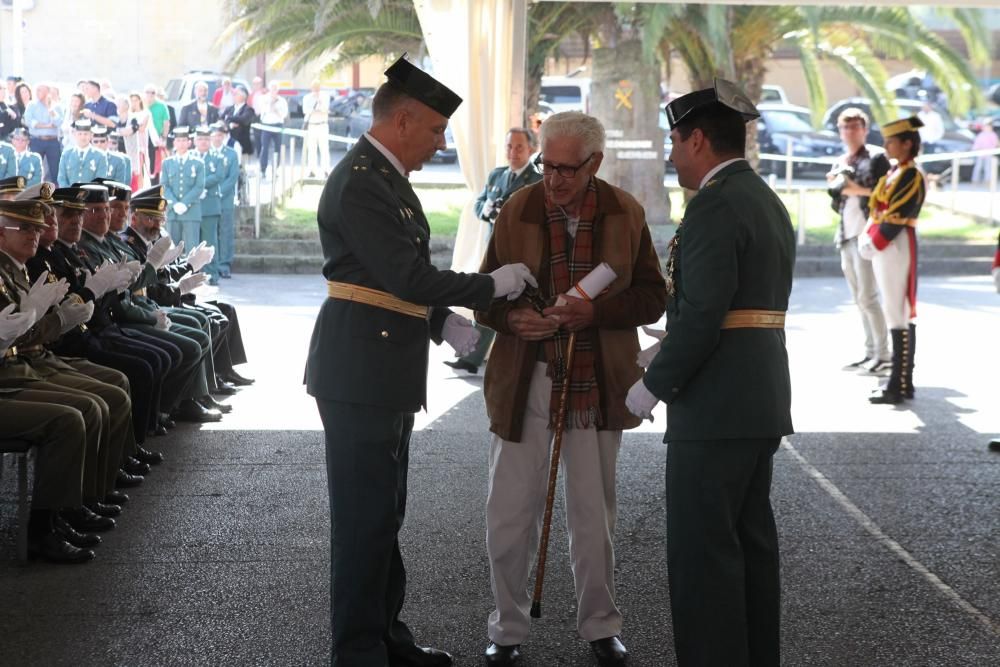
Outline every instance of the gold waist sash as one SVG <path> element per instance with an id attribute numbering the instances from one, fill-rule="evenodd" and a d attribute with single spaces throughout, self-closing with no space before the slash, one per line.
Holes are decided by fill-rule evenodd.
<path id="1" fill-rule="evenodd" d="M 352 301 L 381 308 L 406 315 L 423 319 L 428 317 L 429 308 L 425 306 L 414 304 L 398 298 L 386 292 L 348 283 L 333 281 L 327 281 L 329 297 L 348 301 Z"/>
<path id="2" fill-rule="evenodd" d="M 785 311 L 741 309 L 739 310 L 732 310 L 727 313 L 721 327 L 723 329 L 746 328 L 760 328 L 783 329 L 785 321 Z"/>

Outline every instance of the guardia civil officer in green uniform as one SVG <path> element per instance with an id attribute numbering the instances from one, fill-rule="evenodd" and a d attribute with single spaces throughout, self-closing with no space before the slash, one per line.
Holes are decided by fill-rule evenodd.
<path id="1" fill-rule="evenodd" d="M 194 248 L 200 242 L 201 208 L 201 196 L 205 189 L 205 164 L 189 151 L 191 144 L 191 130 L 185 126 L 173 129 L 174 149 L 176 153 L 163 161 L 160 182 L 165 187 L 165 197 L 168 202 L 168 233 L 177 245 L 183 240 L 187 248 Z"/>
<path id="2" fill-rule="evenodd" d="M 201 241 L 218 250 L 222 208 L 222 197 L 221 186 L 224 175 L 223 157 L 211 149 L 211 129 L 203 124 L 195 129 L 195 155 L 203 161 L 205 168 L 204 190 L 201 196 L 201 214 L 200 235 Z M 214 258 L 201 270 L 209 276 L 209 285 L 217 285 L 220 274 L 218 261 Z"/>
<path id="3" fill-rule="evenodd" d="M 515 298 L 533 278 L 523 264 L 506 265 L 489 275 L 439 271 L 430 263 L 428 222 L 407 177 L 445 146 L 444 131 L 461 98 L 442 84 L 401 58 L 386 71 L 387 81 L 377 91 L 372 104 L 373 125 L 333 170 L 324 189 L 317 214 L 329 296 L 320 309 L 310 345 L 306 374 L 307 391 L 316 398 L 324 426 L 331 516 L 331 566 L 332 666 L 369 667 L 453 664 L 449 653 L 419 646 L 399 616 L 405 593 L 405 572 L 397 538 L 405 513 L 409 443 L 415 412 L 426 405 L 426 377 L 429 341 L 446 341 L 461 354 L 471 351 L 479 335 L 468 320 L 448 311 L 450 304 L 485 310 L 495 296 Z"/>
<path id="4" fill-rule="evenodd" d="M 699 192 L 691 199 L 671 247 L 667 268 L 667 334 L 644 376 L 630 391 L 626 403 L 634 414 L 647 417 L 659 399 L 667 403 L 667 472 L 666 476 L 668 572 L 676 654 L 679 665 L 778 666 L 780 658 L 779 566 L 777 536 L 769 498 L 773 456 L 782 437 L 791 433 L 789 372 L 783 325 L 792 284 L 795 244 L 790 218 L 780 200 L 745 160 L 745 123 L 760 116 L 748 98 L 732 83 L 717 78 L 714 87 L 680 97 L 666 107 L 673 145 L 671 156 L 682 186 Z"/>
<path id="5" fill-rule="evenodd" d="M 75 182 L 89 182 L 95 178 L 107 176 L 108 169 L 106 156 L 103 151 L 96 148 L 91 144 L 93 133 L 93 125 L 90 120 L 80 119 L 74 125 L 74 138 L 76 145 L 65 149 L 60 160 L 57 182 L 60 188 L 68 187 Z"/>
<path id="6" fill-rule="evenodd" d="M 43 169 L 41 155 L 28 149 L 30 137 L 27 130 L 23 128 L 18 128 L 11 134 L 11 142 L 15 149 L 13 174 L 25 177 L 25 188 L 34 186 L 42 182 Z"/>
<path id="7" fill-rule="evenodd" d="M 0 179 L 16 175 L 14 158 L 15 154 L 13 146 L 9 143 L 0 140 Z"/>

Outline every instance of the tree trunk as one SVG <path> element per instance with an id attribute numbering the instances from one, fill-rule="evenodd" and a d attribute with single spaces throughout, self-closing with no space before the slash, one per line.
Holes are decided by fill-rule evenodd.
<path id="1" fill-rule="evenodd" d="M 741 59 L 736 67 L 737 83 L 750 99 L 759 103 L 762 92 L 763 81 L 766 75 L 766 65 L 763 57 L 750 57 Z M 757 169 L 759 165 L 759 150 L 757 126 L 757 122 L 747 123 L 747 158 L 753 168 Z"/>
<path id="2" fill-rule="evenodd" d="M 664 184 L 664 131 L 659 125 L 659 74 L 657 65 L 643 60 L 640 40 L 620 40 L 614 48 L 598 48 L 593 53 L 593 76 L 591 86 L 590 113 L 601 120 L 608 134 L 604 160 L 598 175 L 605 180 L 627 191 L 634 196 L 645 209 L 647 221 L 651 224 L 664 224 L 670 221 L 669 199 Z"/>

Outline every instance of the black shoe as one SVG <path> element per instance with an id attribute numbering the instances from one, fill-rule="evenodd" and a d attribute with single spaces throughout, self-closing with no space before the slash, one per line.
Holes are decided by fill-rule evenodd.
<path id="1" fill-rule="evenodd" d="M 872 357 L 866 355 L 864 358 L 855 362 L 847 364 L 844 368 L 844 370 L 856 370 L 860 369 L 868 364 L 872 361 Z"/>
<path id="2" fill-rule="evenodd" d="M 989 451 L 1000 452 L 1000 439 L 994 439 L 990 441 L 988 447 Z"/>
<path id="3" fill-rule="evenodd" d="M 104 517 L 118 517 L 122 512 L 121 506 L 95 501 L 96 502 L 86 503 L 87 508 L 97 515 Z"/>
<path id="4" fill-rule="evenodd" d="M 28 556 L 34 559 L 41 559 L 49 562 L 63 564 L 73 564 L 86 562 L 95 559 L 95 553 L 88 549 L 82 549 L 75 547 L 54 531 L 50 531 L 42 537 L 28 540 Z"/>
<path id="5" fill-rule="evenodd" d="M 147 475 L 150 471 L 150 466 L 130 456 L 125 458 L 120 468 L 129 474 L 143 476 Z"/>
<path id="6" fill-rule="evenodd" d="M 471 374 L 478 374 L 478 366 L 475 365 L 461 358 L 453 360 L 447 360 L 443 362 L 450 367 L 457 370 L 463 370 Z"/>
<path id="7" fill-rule="evenodd" d="M 61 512 L 62 517 L 78 532 L 105 532 L 115 528 L 116 524 L 114 519 L 97 515 L 85 506 L 77 508 L 65 510 Z"/>
<path id="8" fill-rule="evenodd" d="M 53 521 L 53 527 L 57 535 L 75 547 L 83 549 L 93 547 L 99 545 L 102 541 L 100 536 L 92 533 L 80 532 L 76 530 L 62 517 L 56 512 Z"/>
<path id="9" fill-rule="evenodd" d="M 216 410 L 208 410 L 192 399 L 184 399 L 172 415 L 172 418 L 177 421 L 201 423 L 216 422 L 221 421 L 222 417 L 222 413 Z"/>
<path id="10" fill-rule="evenodd" d="M 127 473 L 123 470 L 119 469 L 116 478 L 115 484 L 117 488 L 129 488 L 139 486 L 144 480 L 144 476 Z"/>
<path id="11" fill-rule="evenodd" d="M 227 382 L 218 376 L 216 379 L 217 388 L 213 390 L 209 393 L 221 395 L 233 395 L 237 393 L 237 388 L 233 385 Z"/>
<path id="12" fill-rule="evenodd" d="M 211 410 L 217 410 L 223 414 L 228 414 L 232 412 L 232 406 L 218 402 L 210 394 L 195 400 L 206 409 Z"/>
<path id="13" fill-rule="evenodd" d="M 170 418 L 170 416 L 164 413 L 160 415 L 158 423 L 167 429 L 172 429 L 176 427 L 176 422 Z"/>
<path id="14" fill-rule="evenodd" d="M 150 429 L 149 434 L 150 435 L 159 437 L 166 436 L 168 432 L 166 427 L 161 423 L 157 423 L 156 426 Z"/>
<path id="15" fill-rule="evenodd" d="M 135 458 L 142 463 L 149 465 L 161 464 L 164 458 L 161 452 L 151 451 L 147 450 L 141 446 L 137 446 L 136 451 Z"/>
<path id="16" fill-rule="evenodd" d="M 617 636 L 605 638 L 590 642 L 591 647 L 600 667 L 618 667 L 626 665 L 628 661 L 628 653 L 626 648 Z"/>
<path id="17" fill-rule="evenodd" d="M 904 398 L 903 394 L 897 391 L 884 388 L 875 391 L 869 398 L 869 402 L 873 404 L 899 404 L 903 402 Z"/>
<path id="18" fill-rule="evenodd" d="M 130 497 L 125 493 L 118 490 L 112 490 L 106 494 L 103 502 L 120 506 L 126 505 Z"/>
<path id="19" fill-rule="evenodd" d="M 238 387 L 247 386 L 254 384 L 255 380 L 250 378 L 247 378 L 241 375 L 234 370 L 230 370 L 230 371 L 221 376 L 223 380 Z"/>
<path id="20" fill-rule="evenodd" d="M 492 667 L 509 667 L 514 665 L 520 661 L 519 645 L 513 645 L 503 646 L 491 641 L 487 647 L 484 654 L 486 664 Z"/>
<path id="21" fill-rule="evenodd" d="M 389 667 L 450 667 L 453 663 L 452 656 L 444 651 L 432 648 L 412 645 L 399 652 L 389 653 Z"/>

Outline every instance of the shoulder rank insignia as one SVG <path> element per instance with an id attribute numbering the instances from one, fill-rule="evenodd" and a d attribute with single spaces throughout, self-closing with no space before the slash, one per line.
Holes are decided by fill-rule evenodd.
<path id="1" fill-rule="evenodd" d="M 718 181 L 717 179 L 712 179 L 707 183 L 706 183 L 704 187 L 706 188 L 711 187 L 719 182 Z"/>

